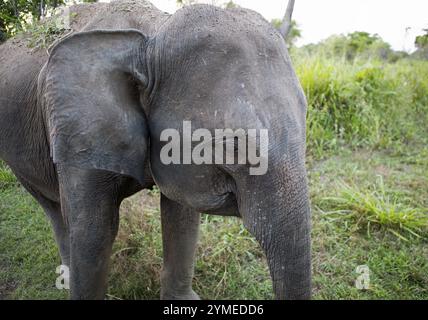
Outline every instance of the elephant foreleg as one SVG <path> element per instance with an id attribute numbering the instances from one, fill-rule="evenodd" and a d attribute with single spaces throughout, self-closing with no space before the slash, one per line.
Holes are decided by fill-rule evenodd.
<path id="1" fill-rule="evenodd" d="M 197 245 L 200 220 L 200 214 L 191 208 L 185 207 L 161 195 L 161 212 L 163 245 L 163 266 L 161 278 L 161 299 L 182 299 L 193 300 L 200 298 L 192 289 L 192 281 L 194 273 L 194 263 L 195 253 Z"/>
<path id="2" fill-rule="evenodd" d="M 53 228 L 55 236 L 56 242 L 58 246 L 61 258 L 61 264 L 70 267 L 70 239 L 68 229 L 63 219 L 61 211 L 60 204 L 53 203 L 47 204 L 41 202 L 45 212 L 49 219 Z"/>
<path id="3" fill-rule="evenodd" d="M 109 263 L 113 242 L 117 233 L 119 208 L 118 193 L 118 179 L 114 174 L 95 170 L 85 170 L 61 167 L 59 172 L 60 182 L 60 190 L 62 207 L 67 217 L 70 233 L 70 253 L 71 257 L 70 274 L 70 294 L 72 299 L 104 299 L 107 289 L 107 277 Z"/>

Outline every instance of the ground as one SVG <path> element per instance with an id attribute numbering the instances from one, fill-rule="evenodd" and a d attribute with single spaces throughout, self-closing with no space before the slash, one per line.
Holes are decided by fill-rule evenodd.
<path id="1" fill-rule="evenodd" d="M 314 299 L 428 299 L 428 248 L 427 244 L 428 172 L 428 149 L 407 146 L 393 151 L 341 150 L 335 155 L 321 161 L 308 160 L 312 207 L 313 227 L 312 235 L 313 291 Z M 55 289 L 55 281 L 58 275 L 55 271 L 60 262 L 50 226 L 41 209 L 17 182 L 8 170 L 0 165 L 0 299 L 58 299 L 67 297 L 67 291 Z M 255 240 L 247 233 L 238 219 L 215 217 L 204 215 L 197 259 L 194 287 L 203 299 L 273 299 L 270 280 L 265 259 Z M 157 299 L 159 295 L 159 276 L 162 260 L 158 190 L 142 192 L 126 200 L 122 205 L 120 231 L 114 247 L 108 294 L 109 299 Z M 370 281 L 368 290 L 356 289 L 355 282 L 358 276 L 356 268 L 361 265 L 368 265 Z"/>

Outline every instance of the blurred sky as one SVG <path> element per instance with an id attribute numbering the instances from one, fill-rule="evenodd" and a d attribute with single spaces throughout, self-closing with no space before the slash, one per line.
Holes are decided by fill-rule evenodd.
<path id="1" fill-rule="evenodd" d="M 378 34 L 396 50 L 403 50 L 410 51 L 414 50 L 414 38 L 423 33 L 422 28 L 428 28 L 428 0 L 305 0 L 296 0 L 295 9 L 293 16 L 302 30 L 302 37 L 296 45 L 301 45 L 309 43 L 315 43 L 331 35 L 356 31 L 365 31 Z M 288 0 L 232 0 L 243 7 L 252 9 L 262 14 L 266 19 L 281 18 L 285 12 Z M 149 0 L 160 9 L 172 13 L 177 9 L 176 0 Z M 229 0 L 202 0 L 198 2 L 221 4 Z"/>

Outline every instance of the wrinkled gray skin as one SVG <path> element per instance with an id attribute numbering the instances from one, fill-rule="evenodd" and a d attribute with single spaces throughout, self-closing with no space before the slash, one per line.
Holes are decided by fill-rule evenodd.
<path id="1" fill-rule="evenodd" d="M 108 264 L 111 248 L 117 231 L 119 205 L 124 198 L 143 188 L 151 187 L 154 180 L 161 190 L 161 209 L 164 250 L 164 263 L 161 280 L 161 297 L 168 299 L 198 299 L 192 288 L 193 264 L 201 212 L 242 217 L 245 226 L 259 241 L 267 257 L 277 299 L 310 299 L 310 216 L 304 159 L 306 102 L 290 61 L 284 40 L 264 19 L 254 12 L 244 9 L 221 9 L 206 5 L 187 6 L 170 17 L 141 1 L 130 1 L 133 15 L 126 10 L 113 10 L 89 17 L 90 23 L 78 30 L 109 29 L 116 30 L 77 33 L 59 42 L 52 50 L 48 62 L 45 53 L 23 54 L 24 49 L 0 47 L 0 157 L 6 161 L 23 184 L 42 205 L 53 224 L 63 264 L 70 265 L 71 299 L 99 299 L 105 296 Z M 248 165 L 162 165 L 159 152 L 165 143 L 160 141 L 160 131 L 169 128 L 181 129 L 183 120 L 191 120 L 193 128 L 269 129 L 269 164 L 267 174 L 260 176 L 248 175 Z M 11 53 L 16 50 L 22 55 L 19 65 Z M 124 4 L 116 1 L 109 8 Z"/>

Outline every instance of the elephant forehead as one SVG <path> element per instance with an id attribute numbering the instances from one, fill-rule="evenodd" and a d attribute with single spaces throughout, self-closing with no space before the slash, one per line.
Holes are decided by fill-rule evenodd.
<path id="1" fill-rule="evenodd" d="M 161 27 L 157 36 L 161 41 L 157 42 L 166 49 L 170 55 L 175 55 L 185 54 L 186 56 L 206 50 L 213 53 L 218 53 L 227 55 L 231 58 L 235 55 L 241 55 L 246 54 L 263 49 L 260 55 L 265 55 L 272 56 L 280 54 L 285 48 L 285 44 L 283 39 L 269 23 L 256 13 L 246 9 L 232 10 L 228 10 L 206 5 L 197 5 L 186 7 L 178 11 Z"/>

